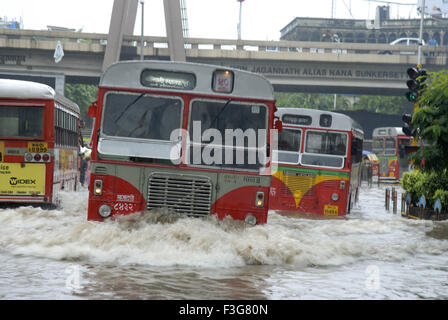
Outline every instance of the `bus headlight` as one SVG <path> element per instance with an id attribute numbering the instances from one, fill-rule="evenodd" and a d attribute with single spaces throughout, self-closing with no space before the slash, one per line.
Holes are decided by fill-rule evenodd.
<path id="1" fill-rule="evenodd" d="M 98 196 L 102 195 L 103 188 L 103 184 L 102 180 L 95 180 L 94 183 L 94 194 Z"/>
<path id="2" fill-rule="evenodd" d="M 105 218 L 109 217 L 112 211 L 110 206 L 104 204 L 100 206 L 98 212 L 101 217 Z"/>
<path id="3" fill-rule="evenodd" d="M 256 225 L 257 221 L 256 217 L 250 214 L 248 214 L 245 219 L 245 222 L 251 225 Z"/>
<path id="4" fill-rule="evenodd" d="M 337 201 L 339 199 L 339 195 L 337 193 L 333 193 L 331 197 L 333 201 Z"/>
<path id="5" fill-rule="evenodd" d="M 263 207 L 264 205 L 264 192 L 258 192 L 256 193 L 255 206 L 258 207 Z"/>

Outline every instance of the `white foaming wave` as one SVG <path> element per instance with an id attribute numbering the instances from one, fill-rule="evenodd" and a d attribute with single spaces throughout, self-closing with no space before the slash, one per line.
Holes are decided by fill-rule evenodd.
<path id="1" fill-rule="evenodd" d="M 160 266 L 184 265 L 213 267 L 232 266 L 241 266 L 251 264 L 271 265 L 324 266 L 349 264 L 359 260 L 378 259 L 388 261 L 399 261 L 416 254 L 442 254 L 448 250 L 448 241 L 426 237 L 426 231 L 431 228 L 432 222 L 411 221 L 406 219 L 332 220 L 316 220 L 296 219 L 270 214 L 268 224 L 246 228 L 242 223 L 228 219 L 220 221 L 215 218 L 200 219 L 196 218 L 179 218 L 169 222 L 148 219 L 153 213 L 144 213 L 106 222 L 86 221 L 87 201 L 87 193 L 80 192 L 76 194 L 66 194 L 63 199 L 64 210 L 46 210 L 28 207 L 0 210 L 0 246 L 14 254 L 29 255 L 62 260 L 79 260 L 106 263 L 137 264 Z"/>

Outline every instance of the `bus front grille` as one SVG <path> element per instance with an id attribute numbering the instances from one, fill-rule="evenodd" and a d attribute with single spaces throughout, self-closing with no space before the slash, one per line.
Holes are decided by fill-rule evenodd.
<path id="1" fill-rule="evenodd" d="M 209 215 L 211 210 L 212 190 L 212 183 L 210 178 L 202 176 L 195 176 L 178 174 L 158 173 L 154 173 L 150 175 L 148 182 L 148 195 L 146 207 L 148 210 L 156 208 L 167 208 L 171 211 L 178 213 L 189 215 Z"/>
<path id="2" fill-rule="evenodd" d="M 315 183 L 315 175 L 311 174 L 302 174 L 294 172 L 284 171 L 284 185 L 282 186 L 281 193 L 282 195 L 286 196 L 292 193 L 293 195 L 307 198 L 314 197 L 314 189 L 312 188 Z"/>

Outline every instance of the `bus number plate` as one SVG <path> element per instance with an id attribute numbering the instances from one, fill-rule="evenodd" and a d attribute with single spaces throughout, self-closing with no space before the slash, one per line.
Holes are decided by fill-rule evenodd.
<path id="1" fill-rule="evenodd" d="M 325 205 L 324 208 L 324 215 L 337 216 L 338 216 L 338 206 L 330 205 Z"/>
<path id="2" fill-rule="evenodd" d="M 33 153 L 47 153 L 48 151 L 48 144 L 43 142 L 28 142 L 28 152 Z"/>

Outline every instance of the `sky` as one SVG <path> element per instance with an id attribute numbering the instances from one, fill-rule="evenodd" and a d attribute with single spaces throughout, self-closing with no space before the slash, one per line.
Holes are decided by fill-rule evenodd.
<path id="1" fill-rule="evenodd" d="M 280 40 L 280 30 L 297 17 L 375 19 L 375 8 L 380 5 L 386 5 L 385 1 L 361 0 L 245 0 L 242 4 L 242 16 L 241 39 L 246 40 Z M 108 33 L 113 0 L 0 0 L 0 18 L 22 20 L 25 29 L 46 30 L 47 25 L 65 27 L 92 33 Z M 237 31 L 240 3 L 235 0 L 183 0 L 186 2 L 190 37 L 201 38 L 236 39 L 238 35 Z M 165 22 L 163 7 L 163 0 L 145 0 L 144 11 L 144 32 L 146 36 L 166 36 Z M 418 18 L 417 11 L 417 0 L 391 0 L 390 8 L 391 18 Z M 141 34 L 141 6 L 139 4 L 134 32 L 135 36 Z"/>

